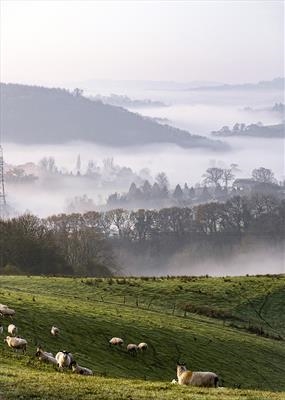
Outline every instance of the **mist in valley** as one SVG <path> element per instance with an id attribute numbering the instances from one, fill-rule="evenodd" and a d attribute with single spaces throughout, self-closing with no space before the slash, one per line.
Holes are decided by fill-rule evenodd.
<path id="1" fill-rule="evenodd" d="M 284 242 L 277 246 L 273 246 L 269 247 L 265 241 L 263 244 L 252 248 L 246 251 L 236 251 L 236 253 L 220 259 L 215 259 L 210 256 L 202 257 L 203 259 L 199 261 L 192 258 L 191 251 L 187 250 L 179 252 L 168 258 L 164 257 L 153 259 L 135 254 L 123 253 L 117 253 L 122 266 L 121 273 L 128 276 L 140 276 L 144 275 L 157 277 L 166 275 L 171 276 L 232 276 L 257 275 L 274 274 L 285 274 L 285 257 Z"/>
<path id="2" fill-rule="evenodd" d="M 144 177 L 152 183 L 159 172 L 165 172 L 172 187 L 186 183 L 190 187 L 203 182 L 203 175 L 208 167 L 229 168 L 231 164 L 237 164 L 238 171 L 235 177 L 242 178 L 250 177 L 253 169 L 262 166 L 272 169 L 278 182 L 284 180 L 284 139 L 276 138 L 260 138 L 232 137 L 221 139 L 228 144 L 229 150 L 215 151 L 204 148 L 182 148 L 172 144 L 156 144 L 140 146 L 122 147 L 103 146 L 78 140 L 60 145 L 47 145 L 4 143 L 5 160 L 7 164 L 19 165 L 32 162 L 38 165 L 43 157 L 53 157 L 58 168 L 63 172 L 71 171 L 76 176 L 76 162 L 79 154 L 81 161 L 81 173 L 86 172 L 90 160 L 102 168 L 105 159 L 112 159 L 115 165 L 130 168 L 134 174 L 106 185 L 110 177 L 104 176 L 105 183 L 103 186 L 97 182 L 82 176 L 80 178 L 66 175 L 41 179 L 29 184 L 14 184 L 7 182 L 7 199 L 20 214 L 27 210 L 41 216 L 67 211 L 67 204 L 75 197 L 87 196 L 98 207 L 103 205 L 110 194 L 115 192 L 122 193 L 127 192 L 132 182 L 140 183 L 136 176 Z M 282 98 L 280 91 L 224 93 L 214 92 L 156 91 L 145 90 L 138 93 L 131 90 L 123 93 L 133 98 L 146 98 L 167 102 L 170 106 L 162 107 L 136 108 L 135 112 L 149 117 L 167 119 L 167 123 L 195 134 L 211 137 L 211 132 L 225 125 L 232 127 L 236 122 L 248 124 L 260 121 L 265 125 L 276 124 L 282 121 L 283 115 L 270 110 L 274 104 L 280 102 Z M 250 110 L 246 109 L 250 105 Z"/>

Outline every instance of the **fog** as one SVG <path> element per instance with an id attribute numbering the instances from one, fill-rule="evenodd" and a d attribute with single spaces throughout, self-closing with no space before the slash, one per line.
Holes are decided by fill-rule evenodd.
<path id="1" fill-rule="evenodd" d="M 134 254 L 126 252 L 119 252 L 117 255 L 121 264 L 125 274 L 131 276 L 141 276 L 143 270 L 143 275 L 152 276 L 173 275 L 178 276 L 182 276 L 186 275 L 195 276 L 207 275 L 212 276 L 235 276 L 265 274 L 285 274 L 285 255 L 284 244 L 269 247 L 265 242 L 252 247 L 247 250 L 240 250 L 231 255 L 219 260 L 201 254 L 201 261 L 194 260 L 190 250 L 186 249 L 173 255 L 173 257 L 166 257 L 148 258 L 150 256 Z"/>
<path id="2" fill-rule="evenodd" d="M 233 163 L 238 164 L 239 170 L 236 177 L 250 177 L 253 168 L 262 166 L 272 169 L 277 180 L 284 180 L 284 140 L 280 139 L 233 137 L 221 139 L 230 145 L 231 150 L 221 152 L 202 149 L 185 149 L 172 145 L 162 144 L 149 146 L 112 148 L 79 141 L 62 145 L 20 145 L 12 143 L 3 143 L 5 162 L 16 165 L 31 162 L 37 163 L 45 156 L 53 156 L 58 167 L 63 170 L 74 171 L 78 153 L 81 157 L 82 171 L 86 170 L 89 159 L 101 165 L 105 158 L 113 157 L 115 164 L 132 168 L 137 174 L 141 169 L 148 168 L 153 177 L 162 170 L 166 173 L 172 187 L 178 183 L 192 185 L 202 181 L 202 175 L 209 166 L 229 167 Z M 248 124 L 260 121 L 265 125 L 279 123 L 285 117 L 276 112 L 269 111 L 274 104 L 282 101 L 282 93 L 271 91 L 218 92 L 214 91 L 205 92 L 178 90 L 169 91 L 161 90 L 147 90 L 122 92 L 123 88 L 117 87 L 117 93 L 127 95 L 134 99 L 143 99 L 160 100 L 170 105 L 166 107 L 157 107 L 137 109 L 134 111 L 150 117 L 168 118 L 170 125 L 187 130 L 192 133 L 210 136 L 211 131 L 220 129 L 224 125 L 233 126 L 237 121 Z M 43 183 L 39 180 L 32 184 L 7 184 L 7 197 L 12 206 L 20 212 L 28 210 L 42 216 L 65 211 L 68 199 L 86 194 L 97 205 L 104 203 L 108 195 L 115 191 L 126 191 L 131 182 L 126 182 L 122 187 L 100 188 L 89 180 L 81 178 L 80 180 L 62 179 L 58 182 L 52 181 Z M 110 94 L 107 89 L 101 88 L 101 94 Z M 97 94 L 91 89 L 86 94 Z M 253 110 L 244 110 L 249 106 Z"/>

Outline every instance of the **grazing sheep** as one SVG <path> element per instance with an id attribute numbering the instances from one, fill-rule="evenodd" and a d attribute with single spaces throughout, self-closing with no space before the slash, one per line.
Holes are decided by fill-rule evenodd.
<path id="1" fill-rule="evenodd" d="M 76 361 L 74 361 L 71 363 L 72 371 L 75 373 L 83 375 L 93 375 L 93 371 L 92 370 L 85 367 L 83 367 L 77 364 Z"/>
<path id="2" fill-rule="evenodd" d="M 17 332 L 17 327 L 13 324 L 9 324 L 8 327 L 8 333 L 13 336 L 15 336 Z"/>
<path id="3" fill-rule="evenodd" d="M 10 347 L 17 350 L 22 349 L 24 354 L 25 350 L 26 352 L 27 342 L 26 340 L 22 338 L 16 337 L 7 336 L 4 340 L 8 345 Z"/>
<path id="4" fill-rule="evenodd" d="M 137 349 L 142 351 L 142 352 L 146 351 L 148 347 L 147 343 L 143 342 L 141 343 L 139 343 L 137 347 L 139 348 Z"/>
<path id="5" fill-rule="evenodd" d="M 201 371 L 195 372 L 191 371 L 186 368 L 185 364 L 179 365 L 181 364 L 177 364 L 177 375 L 178 383 L 181 385 L 190 385 L 204 387 L 217 387 L 218 385 L 219 379 L 217 375 L 215 373 L 211 372 L 199 372 Z"/>
<path id="6" fill-rule="evenodd" d="M 138 350 L 138 346 L 135 344 L 128 344 L 127 347 L 127 352 L 132 355 L 134 356 L 136 355 Z"/>
<path id="7" fill-rule="evenodd" d="M 10 318 L 14 316 L 15 314 L 15 310 L 11 309 L 6 305 L 0 304 L 0 313 L 3 317 L 6 316 L 10 316 Z"/>
<path id="8" fill-rule="evenodd" d="M 122 339 L 118 337 L 112 337 L 114 338 L 110 339 L 109 344 L 115 346 L 122 346 L 124 343 L 123 339 Z"/>
<path id="9" fill-rule="evenodd" d="M 55 326 L 52 326 L 51 331 L 51 335 L 54 336 L 58 336 L 60 331 L 58 330 L 60 329 Z"/>
<path id="10" fill-rule="evenodd" d="M 53 355 L 52 353 L 44 352 L 40 345 L 37 349 L 36 355 L 40 361 L 42 361 L 57 365 L 58 363 L 56 359 Z"/>
<path id="11" fill-rule="evenodd" d="M 74 361 L 73 356 L 70 352 L 66 351 L 59 351 L 56 355 L 55 357 L 57 362 L 58 367 L 61 368 L 67 367 L 71 368 L 71 363 Z"/>

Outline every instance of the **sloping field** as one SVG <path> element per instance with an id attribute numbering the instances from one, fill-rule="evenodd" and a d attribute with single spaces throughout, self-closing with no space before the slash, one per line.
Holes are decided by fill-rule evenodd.
<path id="1" fill-rule="evenodd" d="M 123 278 L 101 279 L 38 277 L 1 277 L 0 279 L 0 302 L 16 310 L 13 322 L 19 328 L 18 334 L 28 340 L 28 350 L 26 355 L 16 354 L 0 340 L 0 394 L 5 399 L 19 398 L 100 399 L 188 399 L 284 399 L 285 383 L 285 346 L 283 342 L 285 313 L 285 277 L 201 278 L 127 279 Z M 226 389 L 203 389 L 178 387 L 169 383 L 176 377 L 175 365 L 178 359 L 186 362 L 190 370 L 211 370 L 218 373 Z M 93 369 L 95 377 L 76 376 L 68 372 L 58 372 L 51 366 L 40 363 L 34 356 L 37 344 L 54 353 L 65 349 L 71 351 L 80 364 Z M 124 349 L 110 348 L 108 341 L 113 336 L 122 337 L 126 344 L 146 341 L 149 345 L 148 352 L 132 357 Z M 55 323 L 61 330 L 60 336 L 55 338 L 50 336 L 50 328 Z M 4 338 L 11 320 L 3 319 Z M 261 330 L 258 335 L 252 333 L 253 325 Z M 280 393 L 256 392 L 263 390 Z"/>

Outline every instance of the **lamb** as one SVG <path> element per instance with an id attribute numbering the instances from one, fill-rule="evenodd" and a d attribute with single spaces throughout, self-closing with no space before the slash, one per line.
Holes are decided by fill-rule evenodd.
<path id="1" fill-rule="evenodd" d="M 6 316 L 10 316 L 10 318 L 14 316 L 15 314 L 15 310 L 11 309 L 6 305 L 2 304 L 0 304 L 0 313 L 3 317 Z"/>
<path id="2" fill-rule="evenodd" d="M 23 351 L 23 354 L 26 350 L 27 345 L 27 341 L 24 339 L 19 337 L 15 337 L 7 336 L 4 340 L 8 345 L 10 347 L 17 350 L 20 349 L 24 350 Z"/>
<path id="3" fill-rule="evenodd" d="M 55 357 L 57 362 L 58 367 L 61 368 L 67 367 L 71 368 L 71 363 L 74 361 L 73 356 L 70 352 L 66 351 L 59 351 L 56 355 Z"/>
<path id="4" fill-rule="evenodd" d="M 8 333 L 13 336 L 15 336 L 17 332 L 17 327 L 13 324 L 9 324 L 8 327 Z"/>
<path id="5" fill-rule="evenodd" d="M 137 349 L 142 351 L 142 352 L 146 351 L 148 347 L 147 343 L 143 342 L 141 343 L 139 343 L 137 347 L 139 348 Z"/>
<path id="6" fill-rule="evenodd" d="M 42 361 L 57 365 L 58 363 L 56 359 L 53 355 L 52 353 L 44 352 L 40 345 L 37 349 L 36 355 L 40 361 Z"/>
<path id="7" fill-rule="evenodd" d="M 109 344 L 115 346 L 122 346 L 124 343 L 123 339 L 122 339 L 118 337 L 112 337 L 114 338 L 110 339 Z"/>
<path id="8" fill-rule="evenodd" d="M 186 368 L 185 364 L 177 364 L 177 375 L 178 383 L 181 385 L 190 385 L 204 387 L 217 387 L 218 385 L 219 379 L 217 375 L 215 373 L 211 372 L 195 372 L 191 371 Z"/>
<path id="9" fill-rule="evenodd" d="M 138 348 L 139 347 L 135 344 L 128 344 L 127 347 L 127 352 L 132 355 L 133 355 L 133 356 L 137 354 Z"/>
<path id="10" fill-rule="evenodd" d="M 60 331 L 58 330 L 60 329 L 55 326 L 52 326 L 51 331 L 51 335 L 54 336 L 58 336 Z"/>
<path id="11" fill-rule="evenodd" d="M 76 361 L 74 361 L 71 363 L 72 371 L 75 373 L 83 375 L 93 375 L 93 371 L 92 370 L 85 367 L 83 367 L 77 364 Z"/>

